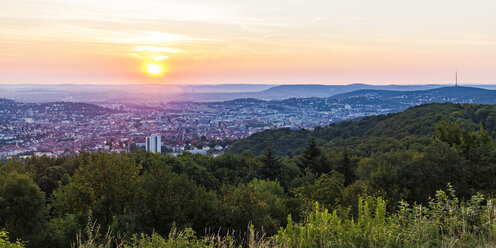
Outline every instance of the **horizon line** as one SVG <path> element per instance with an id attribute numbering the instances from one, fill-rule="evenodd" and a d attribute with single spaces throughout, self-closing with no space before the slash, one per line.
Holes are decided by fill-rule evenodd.
<path id="1" fill-rule="evenodd" d="M 14 85 L 39 86 L 114 86 L 118 85 L 125 86 L 210 86 L 233 85 L 261 85 L 272 86 L 295 85 L 311 85 L 334 86 L 364 85 L 379 86 L 405 86 L 438 85 L 446 86 L 453 85 L 452 83 L 392 83 L 388 84 L 374 83 L 365 83 L 361 82 L 355 83 L 333 84 L 327 83 L 177 83 L 173 84 L 167 83 L 30 83 L 10 82 L 5 83 L 0 83 L 0 89 L 2 85 L 16 86 Z M 458 83 L 459 86 L 468 85 L 496 85 L 496 83 L 464 83 L 462 84 Z"/>

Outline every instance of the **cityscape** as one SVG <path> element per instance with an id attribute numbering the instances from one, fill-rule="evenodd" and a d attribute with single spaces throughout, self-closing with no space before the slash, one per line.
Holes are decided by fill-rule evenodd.
<path id="1" fill-rule="evenodd" d="M 329 248 L 496 247 L 496 1 L 298 0 L 0 0 L 0 248 Z"/>
<path id="2" fill-rule="evenodd" d="M 312 129 L 316 126 L 325 126 L 340 120 L 357 118 L 365 115 L 387 113 L 391 109 L 375 109 L 373 105 L 354 108 L 344 103 L 314 108 L 310 105 L 298 103 L 300 101 L 313 101 L 320 104 L 320 99 L 295 100 L 280 102 L 263 101 L 252 99 L 240 99 L 226 102 L 210 103 L 171 103 L 156 107 L 129 106 L 124 104 L 114 104 L 103 107 L 89 104 L 73 104 L 64 102 L 37 104 L 30 103 L 26 104 L 1 99 L 0 110 L 3 116 L 0 134 L 0 153 L 2 157 L 21 155 L 36 155 L 59 156 L 69 153 L 87 151 L 127 152 L 145 147 L 145 137 L 158 133 L 162 139 L 165 152 L 180 153 L 186 150 L 202 150 L 211 154 L 219 154 L 228 148 L 231 142 L 265 130 L 280 128 L 303 129 Z M 84 111 L 91 107 L 99 111 Z"/>
<path id="3" fill-rule="evenodd" d="M 154 106 L 124 103 L 102 103 L 98 105 L 85 103 L 58 102 L 40 103 L 22 103 L 4 99 L 0 100 L 0 111 L 2 115 L 0 129 L 0 157 L 23 156 L 61 156 L 74 153 L 103 151 L 110 152 L 131 152 L 139 150 L 177 155 L 186 151 L 217 156 L 228 150 L 232 142 L 262 131 L 281 128 L 313 130 L 317 126 L 324 127 L 343 120 L 354 120 L 367 116 L 378 115 L 399 112 L 409 107 L 427 103 L 440 102 L 479 103 L 496 103 L 496 91 L 478 88 L 477 87 L 443 87 L 426 90 L 409 91 L 360 90 L 336 95 L 326 98 L 291 98 L 283 100 L 261 100 L 250 98 L 218 102 L 175 102 L 159 103 Z M 156 134 L 160 140 L 154 149 L 147 149 L 146 138 Z"/>

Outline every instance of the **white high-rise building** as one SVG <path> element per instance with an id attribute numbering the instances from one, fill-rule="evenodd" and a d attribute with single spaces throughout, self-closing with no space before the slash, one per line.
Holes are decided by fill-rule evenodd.
<path id="1" fill-rule="evenodd" d="M 146 149 L 147 153 L 149 151 L 155 154 L 160 154 L 161 152 L 161 144 L 162 144 L 161 140 L 161 136 L 157 134 L 154 134 L 149 137 L 146 137 Z"/>

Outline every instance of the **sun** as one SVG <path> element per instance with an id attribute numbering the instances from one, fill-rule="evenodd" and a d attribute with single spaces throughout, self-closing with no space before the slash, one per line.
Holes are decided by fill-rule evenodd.
<path id="1" fill-rule="evenodd" d="M 146 71 L 150 74 L 154 75 L 158 75 L 163 73 L 163 69 L 160 65 L 156 64 L 148 64 L 146 67 Z"/>

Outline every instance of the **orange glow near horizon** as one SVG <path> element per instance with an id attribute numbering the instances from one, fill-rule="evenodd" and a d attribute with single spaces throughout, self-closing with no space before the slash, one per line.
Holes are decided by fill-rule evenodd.
<path id="1" fill-rule="evenodd" d="M 496 2 L 474 3 L 467 1 L 453 1 L 448 4 L 444 1 L 419 0 L 414 2 L 391 0 L 369 0 L 327 1 L 323 0 L 291 1 L 252 0 L 248 3 L 225 0 L 202 1 L 198 0 L 138 1 L 133 0 L 105 1 L 24 0 L 20 1 L 4 1 L 0 14 L 0 83 L 78 83 L 100 84 L 145 83 L 190 84 L 244 83 L 279 84 L 348 84 L 352 83 L 399 84 L 453 83 L 455 69 L 459 70 L 461 83 L 496 83 L 494 69 L 496 65 L 496 33 L 494 27 Z"/>

